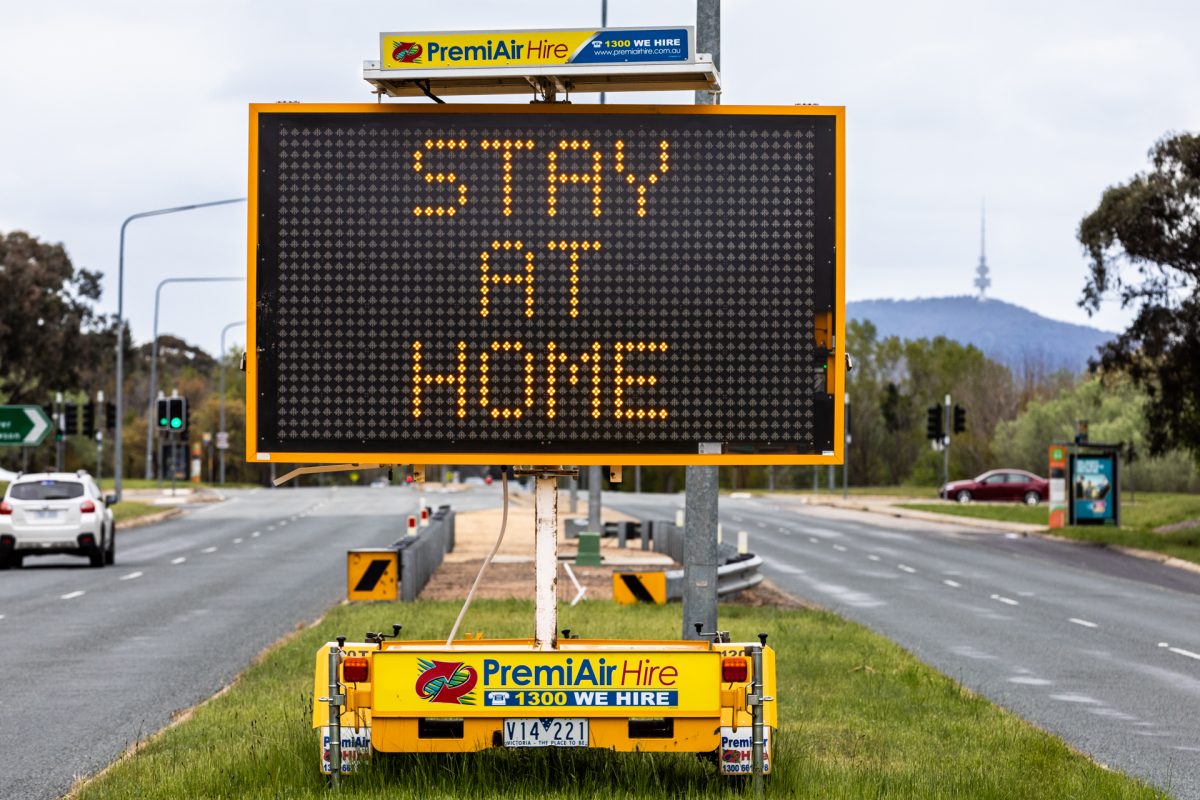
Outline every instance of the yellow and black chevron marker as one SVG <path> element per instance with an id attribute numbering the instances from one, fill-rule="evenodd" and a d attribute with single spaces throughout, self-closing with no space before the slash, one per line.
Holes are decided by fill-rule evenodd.
<path id="1" fill-rule="evenodd" d="M 348 600 L 353 601 L 386 600 L 396 600 L 398 591 L 398 554 L 396 550 L 383 548 L 351 550 L 347 552 Z"/>
<path id="2" fill-rule="evenodd" d="M 633 604 L 642 603 L 665 604 L 667 600 L 666 572 L 613 572 L 613 599 L 620 604 Z"/>

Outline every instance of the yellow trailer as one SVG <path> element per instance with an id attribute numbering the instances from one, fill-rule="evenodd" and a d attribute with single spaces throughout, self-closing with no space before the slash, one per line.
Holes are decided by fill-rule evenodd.
<path id="1" fill-rule="evenodd" d="M 373 751 L 396 753 L 472 752 L 495 747 L 592 747 L 628 752 L 686 752 L 710 755 L 723 775 L 748 775 L 752 773 L 755 716 L 762 720 L 762 773 L 770 773 L 773 732 L 779 724 L 773 698 L 775 687 L 775 652 L 763 642 L 675 641 L 560 639 L 554 649 L 540 650 L 533 639 L 473 639 L 447 645 L 444 641 L 408 641 L 377 638 L 369 642 L 329 642 L 316 653 L 312 723 L 320 735 L 323 771 L 330 773 L 336 760 L 345 774 Z M 330 696 L 341 699 L 336 734 L 332 729 Z M 330 665 L 338 667 L 338 691 L 330 695 Z M 335 740 L 341 752 L 330 754 Z"/>
<path id="2" fill-rule="evenodd" d="M 763 776 L 771 771 L 772 733 L 778 726 L 775 704 L 775 655 L 761 632 L 756 642 L 731 642 L 727 632 L 695 630 L 699 640 L 598 640 L 574 638 L 557 630 L 557 478 L 571 471 L 555 467 L 531 467 L 521 471 L 535 476 L 535 637 L 531 639 L 462 639 L 404 641 L 396 624 L 391 634 L 367 633 L 363 642 L 329 641 L 315 654 L 313 725 L 320 735 L 323 770 L 335 781 L 374 751 L 396 753 L 473 752 L 492 747 L 592 747 L 621 751 L 686 752 L 711 755 L 722 774 Z M 506 521 L 509 485 L 506 471 L 503 484 Z"/>

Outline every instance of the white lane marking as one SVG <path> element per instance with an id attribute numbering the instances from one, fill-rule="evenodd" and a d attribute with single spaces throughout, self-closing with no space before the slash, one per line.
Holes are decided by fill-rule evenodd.
<path id="1" fill-rule="evenodd" d="M 1007 679 L 1008 682 L 1021 685 L 1042 686 L 1052 685 L 1053 682 L 1047 679 L 1023 676 L 1015 676 Z"/>
<path id="2" fill-rule="evenodd" d="M 842 552 L 847 552 L 847 548 L 841 545 L 835 544 L 831 546 L 837 551 Z"/>
<path id="3" fill-rule="evenodd" d="M 957 582 L 950 579 L 944 579 L 943 582 L 944 584 L 953 588 L 961 588 L 961 584 Z"/>
<path id="4" fill-rule="evenodd" d="M 992 594 L 989 598 L 1008 605 L 1015 606 L 1019 605 L 1019 602 L 1013 599 L 996 594 Z"/>
<path id="5" fill-rule="evenodd" d="M 5 615 L 0 614 L 0 620 L 3 620 L 5 617 Z"/>
<path id="6" fill-rule="evenodd" d="M 61 596 L 61 600 L 69 600 L 77 598 L 84 595 L 86 591 L 80 590 L 68 593 Z"/>
<path id="7" fill-rule="evenodd" d="M 252 538 L 257 538 L 261 535 L 261 531 L 253 531 L 251 535 Z"/>
<path id="8" fill-rule="evenodd" d="M 218 548 L 214 546 L 203 549 L 200 553 L 209 554 L 216 552 Z"/>
<path id="9" fill-rule="evenodd" d="M 144 573 L 141 571 L 136 571 L 120 577 L 119 580 L 123 581 L 132 580 L 141 577 Z"/>
<path id="10" fill-rule="evenodd" d="M 898 564 L 897 568 L 907 573 L 911 574 L 915 574 L 916 570 L 908 565 L 902 564 Z"/>
<path id="11" fill-rule="evenodd" d="M 788 534 L 792 532 L 788 529 L 783 527 L 779 527 L 778 530 L 781 533 Z"/>
<path id="12" fill-rule="evenodd" d="M 873 554 L 868 554 L 868 556 L 867 556 L 869 560 L 877 562 L 881 560 L 879 555 Z"/>
<path id="13" fill-rule="evenodd" d="M 1058 701 L 1076 703 L 1091 705 L 1103 705 L 1097 700 L 1085 695 L 1073 693 L 1050 695 L 1050 698 Z"/>
<path id="14" fill-rule="evenodd" d="M 268 532 L 275 530 L 275 526 L 273 524 L 272 526 L 268 526 L 267 529 Z"/>
<path id="15" fill-rule="evenodd" d="M 288 522 L 287 520 L 282 520 L 278 523 L 277 523 L 279 527 L 287 526 Z"/>
<path id="16" fill-rule="evenodd" d="M 1099 626 L 1097 624 L 1083 619 L 1077 618 L 1069 618 L 1068 621 L 1074 624 L 1089 628 L 1096 628 Z"/>
<path id="17" fill-rule="evenodd" d="M 184 563 L 186 561 L 186 557 L 179 557 L 172 560 L 171 563 L 172 565 L 176 565 Z"/>
<path id="18" fill-rule="evenodd" d="M 818 539 L 814 537 L 809 537 L 809 541 L 812 543 L 816 544 L 820 543 Z"/>
<path id="19" fill-rule="evenodd" d="M 1198 660 L 1200 660 L 1200 654 L 1185 649 L 1174 647 L 1168 647 L 1167 649 L 1171 652 L 1187 657 Z"/>
<path id="20" fill-rule="evenodd" d="M 1159 644 L 1158 642 L 1158 647 L 1163 648 L 1169 647 L 1169 643 L 1165 642 L 1160 642 Z"/>
<path id="21" fill-rule="evenodd" d="M 244 540 L 241 538 L 235 538 L 232 542 L 236 545 L 243 543 Z"/>

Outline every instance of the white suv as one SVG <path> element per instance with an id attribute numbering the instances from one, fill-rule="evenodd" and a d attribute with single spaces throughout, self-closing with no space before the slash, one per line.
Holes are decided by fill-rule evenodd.
<path id="1" fill-rule="evenodd" d="M 100 567 L 113 564 L 115 559 L 115 525 L 110 507 L 116 503 L 115 496 L 104 497 L 95 481 L 84 470 L 77 473 L 56 473 L 20 474 L 9 485 L 0 506 L 0 569 L 21 566 L 24 558 L 31 555 L 64 553 L 88 557 L 92 567 Z"/>

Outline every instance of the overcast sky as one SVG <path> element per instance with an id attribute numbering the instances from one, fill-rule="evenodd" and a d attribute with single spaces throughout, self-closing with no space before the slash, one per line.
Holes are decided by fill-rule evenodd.
<path id="1" fill-rule="evenodd" d="M 825 103 L 848 107 L 848 298 L 855 299 L 971 294 L 979 246 L 979 208 L 986 196 L 992 295 L 1058 319 L 1120 330 L 1128 317 L 1112 303 L 1090 320 L 1076 305 L 1087 269 L 1073 232 L 1106 187 L 1146 167 L 1146 152 L 1165 131 L 1200 130 L 1200 2 L 1023 2 L 726 2 L 723 6 L 721 62 L 725 104 Z M 115 310 L 119 225 L 137 211 L 246 194 L 247 103 L 282 101 L 361 102 L 373 100 L 361 76 L 361 60 L 375 58 L 380 31 L 574 27 L 598 25 L 600 0 L 412 3 L 335 0 L 178 3 L 63 0 L 55 3 L 4 3 L 0 21 L 0 231 L 20 229 L 65 245 L 77 265 L 105 272 L 104 309 Z M 245 274 L 245 207 L 240 205 L 137 221 L 128 230 L 125 310 L 138 340 L 151 337 L 155 285 L 164 277 Z M 219 285 L 164 288 L 161 328 L 215 351 L 223 324 L 245 318 L 244 288 Z M 694 25 L 695 0 L 609 0 L 610 26 Z M 691 102 L 690 94 L 626 95 L 630 101 Z"/>

